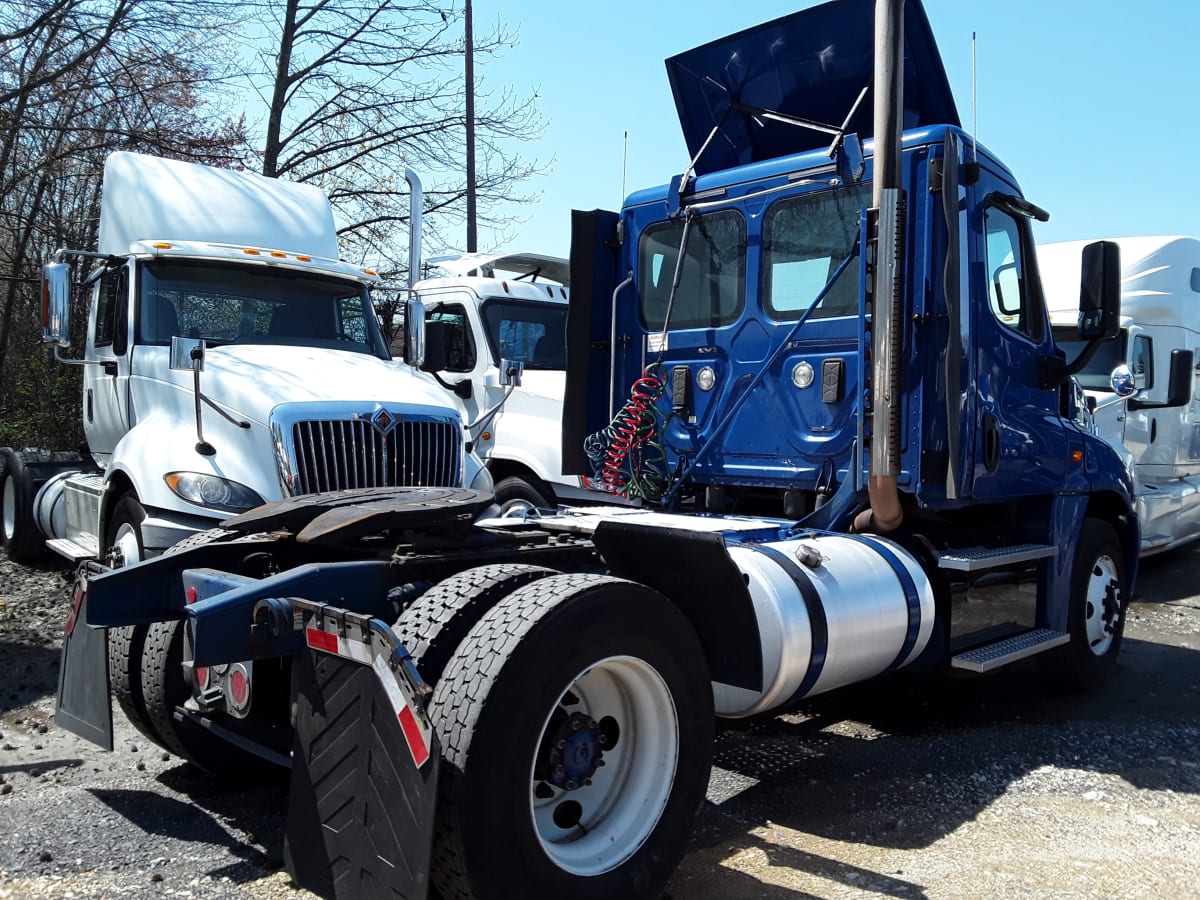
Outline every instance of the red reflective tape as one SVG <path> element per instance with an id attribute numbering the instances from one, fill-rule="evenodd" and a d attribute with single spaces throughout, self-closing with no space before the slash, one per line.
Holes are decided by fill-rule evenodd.
<path id="1" fill-rule="evenodd" d="M 334 654 L 338 654 L 338 639 L 336 635 L 327 633 L 315 628 L 310 627 L 306 631 L 307 646 Z"/>
<path id="2" fill-rule="evenodd" d="M 410 707 L 406 706 L 398 714 L 398 718 L 417 767 L 423 765 L 429 758 L 430 752 Z"/>

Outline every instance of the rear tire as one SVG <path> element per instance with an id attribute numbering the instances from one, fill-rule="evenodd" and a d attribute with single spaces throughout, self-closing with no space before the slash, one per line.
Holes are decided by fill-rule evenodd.
<path id="1" fill-rule="evenodd" d="M 410 605 L 393 626 L 393 631 L 409 651 L 423 679 L 432 686 L 437 683 L 452 655 L 474 625 L 503 598 L 517 589 L 538 579 L 557 574 L 554 570 L 537 566 L 514 564 L 497 564 L 466 570 L 439 583 L 427 591 Z"/>
<path id="2" fill-rule="evenodd" d="M 433 881 L 446 900 L 502 900 L 557 895 L 583 900 L 650 900 L 658 897 L 683 853 L 708 781 L 713 741 L 713 699 L 705 658 L 688 620 L 665 597 L 645 587 L 616 578 L 579 574 L 544 577 L 509 595 L 485 615 L 458 648 L 436 688 L 428 711 L 442 746 L 439 817 L 431 868 Z"/>
<path id="3" fill-rule="evenodd" d="M 32 475 L 18 452 L 9 450 L 4 452 L 5 462 L 0 480 L 0 541 L 5 547 L 9 560 L 23 565 L 39 561 L 45 555 L 45 545 L 35 523 L 33 513 L 34 491 Z"/>
<path id="4" fill-rule="evenodd" d="M 1089 517 L 1083 524 L 1071 575 L 1071 595 L 1068 619 L 1069 642 L 1040 657 L 1052 678 L 1064 686 L 1078 690 L 1089 690 L 1100 686 L 1112 675 L 1123 639 L 1126 609 L 1129 597 L 1126 557 L 1111 525 Z"/>

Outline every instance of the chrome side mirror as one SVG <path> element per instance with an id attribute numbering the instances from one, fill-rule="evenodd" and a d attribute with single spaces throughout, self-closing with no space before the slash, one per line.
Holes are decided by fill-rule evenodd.
<path id="1" fill-rule="evenodd" d="M 42 342 L 66 347 L 70 342 L 70 292 L 71 268 L 69 264 L 61 262 L 51 262 L 43 265 L 41 284 L 42 312 Z"/>

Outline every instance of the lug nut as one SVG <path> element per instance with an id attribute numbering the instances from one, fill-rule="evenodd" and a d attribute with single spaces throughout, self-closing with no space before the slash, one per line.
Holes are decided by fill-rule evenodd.
<path id="1" fill-rule="evenodd" d="M 585 786 L 591 786 L 593 782 L 591 778 L 589 777 L 584 779 L 584 782 L 583 782 Z"/>
<path id="2" fill-rule="evenodd" d="M 573 731 L 577 731 L 581 729 L 582 725 L 581 721 L 578 719 L 571 719 L 571 727 Z"/>
<path id="3" fill-rule="evenodd" d="M 566 781 L 565 786 L 567 790 L 574 790 L 578 788 L 578 783 L 574 779 L 570 779 Z"/>

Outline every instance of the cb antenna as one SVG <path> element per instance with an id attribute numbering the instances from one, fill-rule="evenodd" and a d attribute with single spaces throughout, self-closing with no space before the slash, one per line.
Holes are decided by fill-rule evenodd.
<path id="1" fill-rule="evenodd" d="M 972 65 L 972 144 L 973 162 L 978 164 L 978 119 L 977 86 L 976 39 L 976 32 L 972 31 L 971 47 Z"/>
<path id="2" fill-rule="evenodd" d="M 627 168 L 628 146 L 628 130 L 624 131 L 624 141 L 621 191 L 620 198 L 623 204 L 626 194 L 626 178 Z"/>

